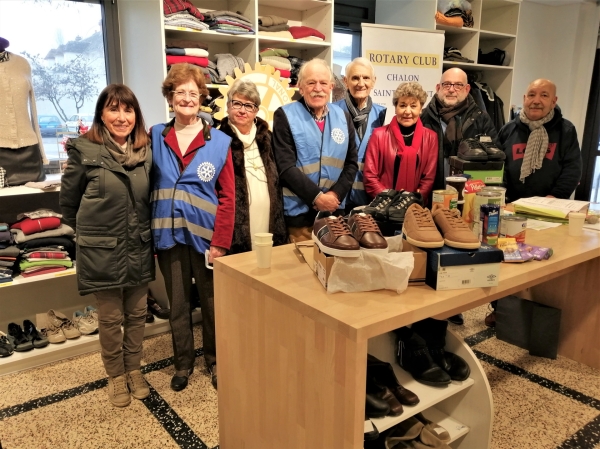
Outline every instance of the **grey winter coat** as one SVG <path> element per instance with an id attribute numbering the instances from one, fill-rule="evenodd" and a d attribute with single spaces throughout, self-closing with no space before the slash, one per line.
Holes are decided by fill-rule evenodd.
<path id="1" fill-rule="evenodd" d="M 62 177 L 60 204 L 63 221 L 76 230 L 77 255 L 76 265 L 79 293 L 83 295 L 102 290 L 137 286 L 152 281 L 155 276 L 154 260 L 150 226 L 150 198 L 149 175 L 152 162 L 151 152 L 149 148 L 147 160 L 129 171 L 116 162 L 104 145 L 96 144 L 85 138 L 81 137 L 68 142 L 67 149 L 69 157 L 67 167 Z"/>

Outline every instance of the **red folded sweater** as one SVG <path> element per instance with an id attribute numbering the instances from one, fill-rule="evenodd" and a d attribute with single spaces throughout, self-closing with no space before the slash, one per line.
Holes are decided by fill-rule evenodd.
<path id="1" fill-rule="evenodd" d="M 59 227 L 61 223 L 59 218 L 55 217 L 47 217 L 43 218 L 37 219 L 26 218 L 23 220 L 12 225 L 10 229 L 21 229 L 25 235 L 28 235 L 44 231 L 49 230 L 55 229 Z"/>
<path id="2" fill-rule="evenodd" d="M 325 35 L 315 29 L 305 26 L 291 26 L 288 31 L 292 34 L 293 38 L 298 39 L 313 36 L 320 38 L 325 40 Z"/>
<path id="3" fill-rule="evenodd" d="M 285 78 L 290 78 L 291 76 L 291 71 L 283 69 L 275 69 L 278 70 L 280 73 L 280 77 Z"/>
<path id="4" fill-rule="evenodd" d="M 208 58 L 204 57 L 184 56 L 166 55 L 166 59 L 167 65 L 171 65 L 179 63 L 188 63 L 202 67 L 208 67 Z"/>

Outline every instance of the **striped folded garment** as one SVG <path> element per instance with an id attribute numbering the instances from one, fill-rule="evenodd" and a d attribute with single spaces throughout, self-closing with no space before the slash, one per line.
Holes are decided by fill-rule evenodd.
<path id="1" fill-rule="evenodd" d="M 177 13 L 165 17 L 164 24 L 170 26 L 182 27 L 191 29 L 200 30 L 200 31 L 209 29 L 209 25 L 197 19 L 193 16 L 187 13 Z"/>
<path id="2" fill-rule="evenodd" d="M 30 269 L 21 272 L 22 277 L 28 277 L 45 274 L 56 272 L 65 271 L 68 267 L 60 266 L 44 266 L 40 267 L 34 267 Z"/>
<path id="3" fill-rule="evenodd" d="M 66 251 L 32 251 L 34 252 L 25 253 L 23 256 L 24 259 L 32 260 L 37 259 L 66 259 L 70 260 Z"/>

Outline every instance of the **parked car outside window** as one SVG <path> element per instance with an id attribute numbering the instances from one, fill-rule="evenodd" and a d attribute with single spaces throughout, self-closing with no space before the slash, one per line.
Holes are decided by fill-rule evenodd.
<path id="1" fill-rule="evenodd" d="M 65 124 L 61 121 L 59 117 L 51 115 L 38 115 L 38 123 L 40 130 L 41 136 L 56 136 L 56 131 L 63 131 L 66 129 Z"/>
<path id="2" fill-rule="evenodd" d="M 67 120 L 66 125 L 69 131 L 77 131 L 79 124 L 79 120 L 81 119 L 83 125 L 89 128 L 92 124 L 93 120 L 93 114 L 74 114 Z"/>

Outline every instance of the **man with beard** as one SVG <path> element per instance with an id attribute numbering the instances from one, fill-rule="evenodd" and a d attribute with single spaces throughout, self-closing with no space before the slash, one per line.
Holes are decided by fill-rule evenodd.
<path id="1" fill-rule="evenodd" d="M 468 138 L 474 138 L 479 135 L 488 135 L 495 143 L 497 138 L 497 132 L 489 115 L 478 107 L 471 95 L 466 73 L 458 68 L 451 68 L 444 72 L 441 78 L 440 83 L 436 85 L 436 93 L 421 115 L 421 120 L 424 126 L 435 131 L 438 135 L 439 149 L 437 171 L 433 189 L 445 189 L 445 177 L 449 175 L 449 156 L 456 156 L 459 145 L 462 140 Z"/>
<path id="2" fill-rule="evenodd" d="M 333 84 L 333 75 L 330 68 L 324 60 L 315 58 L 304 64 L 299 71 L 298 80 L 299 93 L 303 96 L 300 100 L 281 107 L 274 113 L 273 126 L 273 149 L 283 189 L 284 201 L 284 215 L 290 238 L 296 241 L 310 240 L 315 217 L 320 210 L 343 215 L 345 204 L 345 199 L 353 184 L 358 167 L 357 163 L 358 153 L 355 138 L 355 132 L 352 117 L 338 106 L 328 102 Z"/>

